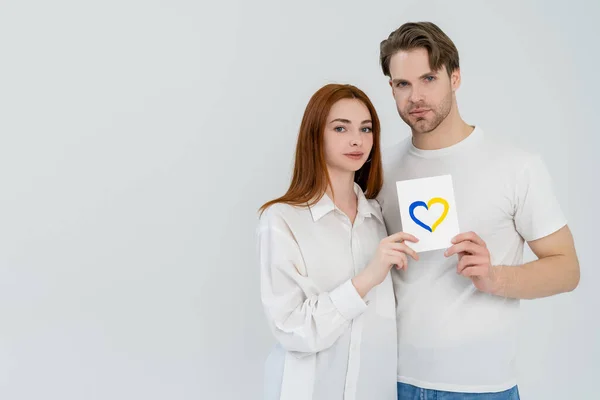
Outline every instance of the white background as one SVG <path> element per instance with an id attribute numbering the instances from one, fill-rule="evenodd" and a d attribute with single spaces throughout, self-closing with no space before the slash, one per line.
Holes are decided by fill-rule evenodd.
<path id="1" fill-rule="evenodd" d="M 262 364 L 272 340 L 261 313 L 254 231 L 258 206 L 287 189 L 298 126 L 308 97 L 326 82 L 348 82 L 361 87 L 372 99 L 382 118 L 384 147 L 396 143 L 410 134 L 397 115 L 388 84 L 378 68 L 379 42 L 408 20 L 430 20 L 439 24 L 458 45 L 464 82 L 457 97 L 465 121 L 482 126 L 488 134 L 504 136 L 523 148 L 541 152 L 553 176 L 559 198 L 575 235 L 582 268 L 582 283 L 574 293 L 523 303 L 518 368 L 523 400 L 594 399 L 598 396 L 597 380 L 600 375 L 599 267 L 595 235 L 598 218 L 598 111 L 600 86 L 597 74 L 600 9 L 598 1 L 302 1 L 235 1 L 205 2 L 176 0 L 32 1 L 1 0 L 0 13 L 0 398 L 9 400 L 178 399 L 260 399 Z"/>

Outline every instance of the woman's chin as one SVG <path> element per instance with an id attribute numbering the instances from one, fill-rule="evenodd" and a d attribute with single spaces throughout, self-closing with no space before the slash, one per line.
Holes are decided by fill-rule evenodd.
<path id="1" fill-rule="evenodd" d="M 351 174 L 355 173 L 362 168 L 365 163 L 366 162 L 360 161 L 353 161 L 349 162 L 346 162 L 337 164 L 337 165 L 332 168 L 332 166 L 328 166 L 330 170 L 334 170 L 337 172 L 342 174 L 347 173 Z"/>

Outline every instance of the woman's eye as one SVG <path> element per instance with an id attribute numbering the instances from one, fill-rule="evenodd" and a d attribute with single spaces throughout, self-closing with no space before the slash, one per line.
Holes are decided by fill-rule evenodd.
<path id="1" fill-rule="evenodd" d="M 370 127 L 365 127 L 361 129 L 364 130 L 362 131 L 368 133 L 372 132 L 372 128 Z"/>
<path id="2" fill-rule="evenodd" d="M 345 128 L 341 126 L 337 126 L 339 127 L 335 127 L 334 130 L 337 132 L 344 132 L 345 130 Z"/>

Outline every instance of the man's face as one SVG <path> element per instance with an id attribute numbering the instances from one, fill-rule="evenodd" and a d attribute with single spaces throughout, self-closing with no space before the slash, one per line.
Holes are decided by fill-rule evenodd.
<path id="1" fill-rule="evenodd" d="M 454 98 L 454 91 L 458 88 L 460 81 L 460 72 L 456 69 L 449 78 L 445 66 L 437 71 L 432 71 L 429 64 L 429 58 L 427 50 L 423 48 L 419 48 L 408 51 L 401 51 L 392 56 L 390 60 L 390 84 L 392 88 L 398 111 L 401 117 L 412 129 L 413 133 L 425 133 L 430 132 L 437 128 L 440 124 L 449 114 L 453 106 Z"/>

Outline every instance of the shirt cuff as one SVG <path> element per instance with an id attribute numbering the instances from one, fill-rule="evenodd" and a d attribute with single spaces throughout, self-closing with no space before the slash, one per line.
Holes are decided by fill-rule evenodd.
<path id="1" fill-rule="evenodd" d="M 351 320 L 364 312 L 367 308 L 367 304 L 358 293 L 351 280 L 349 280 L 344 283 L 333 290 L 329 294 L 331 301 L 343 317 L 347 320 Z"/>

